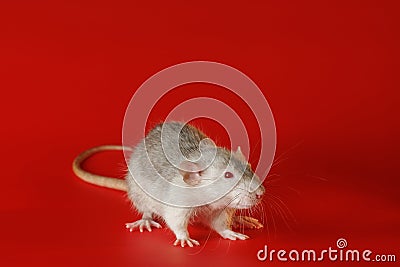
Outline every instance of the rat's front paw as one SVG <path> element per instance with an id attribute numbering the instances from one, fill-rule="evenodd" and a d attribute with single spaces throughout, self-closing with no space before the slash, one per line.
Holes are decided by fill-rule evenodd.
<path id="1" fill-rule="evenodd" d="M 238 240 L 236 239 L 244 240 L 249 238 L 249 236 L 239 233 L 233 231 L 228 229 L 227 229 L 220 232 L 219 233 L 223 238 L 233 240 Z"/>
<path id="2" fill-rule="evenodd" d="M 180 247 L 185 247 L 186 245 L 186 243 L 189 247 L 193 247 L 193 244 L 198 245 L 196 246 L 200 245 L 198 241 L 195 240 L 188 237 L 186 238 L 178 239 L 174 242 L 174 246 L 177 246 L 179 244 L 182 246 Z"/>
<path id="3" fill-rule="evenodd" d="M 245 216 L 234 216 L 232 222 L 232 227 L 235 228 L 239 228 L 242 226 L 243 226 L 250 229 L 259 229 L 263 227 L 263 225 L 256 219 L 251 217 Z"/>
<path id="4" fill-rule="evenodd" d="M 153 226 L 157 228 L 161 228 L 161 225 L 153 220 L 151 219 L 143 219 L 130 223 L 126 223 L 125 225 L 127 229 L 131 232 L 133 231 L 133 229 L 138 227 L 140 232 L 144 232 L 143 231 L 144 226 L 150 233 L 152 230 L 151 226 L 152 227 Z"/>

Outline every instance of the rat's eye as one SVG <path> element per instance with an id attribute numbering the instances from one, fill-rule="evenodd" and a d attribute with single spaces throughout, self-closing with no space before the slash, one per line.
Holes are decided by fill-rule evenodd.
<path id="1" fill-rule="evenodd" d="M 233 177 L 233 173 L 229 172 L 225 172 L 225 176 L 224 174 L 225 178 L 232 178 Z"/>

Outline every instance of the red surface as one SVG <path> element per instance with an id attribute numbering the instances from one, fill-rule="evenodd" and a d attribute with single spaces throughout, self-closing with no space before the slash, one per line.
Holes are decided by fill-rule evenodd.
<path id="1" fill-rule="evenodd" d="M 256 253 L 265 245 L 277 249 L 323 249 L 335 245 L 337 238 L 345 237 L 351 249 L 369 249 L 376 253 L 396 254 L 399 261 L 399 150 L 399 8 L 396 1 L 272 1 L 241 5 L 228 1 L 203 2 L 169 1 L 158 4 L 137 3 L 132 1 L 3 1 L 0 9 L 1 97 L 2 183 L 0 197 L 0 266 L 201 266 L 213 263 L 217 266 L 279 265 L 284 263 L 257 262 Z M 276 120 L 278 136 L 277 156 L 285 160 L 274 166 L 267 186 L 269 191 L 279 198 L 282 212 L 266 205 L 266 227 L 261 231 L 246 231 L 251 240 L 233 242 L 222 240 L 215 234 L 199 226 L 191 226 L 192 236 L 203 245 L 194 249 L 172 247 L 173 234 L 165 229 L 143 234 L 127 232 L 122 225 L 137 218 L 122 193 L 85 184 L 72 175 L 71 160 L 82 150 L 99 144 L 120 143 L 123 115 L 133 93 L 147 78 L 165 67 L 190 60 L 209 60 L 228 64 L 244 72 L 256 82 L 268 99 Z M 123 177 L 123 157 L 118 153 L 109 152 L 92 158 L 85 166 L 93 171 Z M 161 119 L 168 110 L 166 105 L 153 113 L 154 120 Z M 320 266 L 349 266 L 346 262 L 330 262 L 326 260 Z M 209 126 L 208 132 L 215 138 L 219 133 Z M 385 263 L 393 267 L 399 263 Z"/>

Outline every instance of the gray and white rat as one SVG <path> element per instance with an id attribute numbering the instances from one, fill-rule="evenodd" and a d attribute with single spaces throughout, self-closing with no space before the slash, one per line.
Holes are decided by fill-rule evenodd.
<path id="1" fill-rule="evenodd" d="M 101 146 L 90 149 L 77 156 L 73 163 L 73 171 L 80 178 L 90 183 L 127 192 L 129 198 L 138 211 L 143 214 L 142 219 L 131 223 L 127 223 L 126 227 L 131 231 L 137 227 L 142 233 L 144 228 L 152 232 L 152 227 L 161 228 L 161 226 L 154 218 L 162 219 L 174 233 L 176 237 L 175 245 L 187 246 L 199 245 L 199 242 L 191 238 L 187 229 L 189 222 L 198 221 L 208 226 L 226 239 L 235 240 L 241 240 L 248 239 L 247 235 L 233 231 L 232 226 L 241 224 L 251 228 L 261 228 L 262 224 L 256 219 L 249 217 L 243 217 L 235 216 L 236 210 L 252 208 L 259 203 L 265 191 L 259 178 L 255 174 L 239 148 L 233 152 L 221 147 L 217 147 L 205 134 L 192 125 L 179 122 L 165 122 L 154 127 L 134 148 L 119 146 Z M 132 151 L 125 180 L 101 176 L 87 172 L 81 168 L 81 163 L 93 154 L 105 150 L 127 150 Z"/>

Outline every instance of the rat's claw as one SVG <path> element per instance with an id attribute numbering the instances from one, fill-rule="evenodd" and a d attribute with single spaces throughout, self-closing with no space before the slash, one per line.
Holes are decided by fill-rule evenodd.
<path id="1" fill-rule="evenodd" d="M 162 226 L 158 223 L 152 220 L 150 221 L 150 225 L 155 227 L 158 228 L 162 228 Z"/>
<path id="2" fill-rule="evenodd" d="M 147 219 L 145 222 L 146 229 L 150 232 L 152 231 L 150 224 L 150 223 Z"/>
<path id="3" fill-rule="evenodd" d="M 228 229 L 221 231 L 220 234 L 221 236 L 226 239 L 234 240 L 241 239 L 239 240 L 244 240 L 249 238 L 249 236 L 239 233 L 233 231 Z"/>
<path id="4" fill-rule="evenodd" d="M 143 219 L 130 223 L 126 223 L 125 225 L 127 229 L 129 229 L 130 232 L 132 232 L 134 228 L 139 228 L 139 232 L 143 232 L 144 226 L 150 233 L 152 230 L 151 226 L 153 226 L 157 228 L 161 228 L 161 225 L 151 219 Z"/>
<path id="5" fill-rule="evenodd" d="M 182 246 L 180 247 L 185 247 L 186 245 L 186 244 L 190 247 L 194 247 L 193 243 L 194 244 L 198 246 L 199 244 L 200 246 L 199 242 L 193 239 L 189 238 L 182 238 L 184 239 L 180 239 L 174 240 L 176 241 L 172 244 L 175 246 L 177 246 L 179 244 Z"/>
<path id="6" fill-rule="evenodd" d="M 254 228 L 259 229 L 263 227 L 263 225 L 256 219 L 251 217 L 245 216 L 234 216 L 233 218 L 232 227 L 237 228 L 238 228 L 241 226 L 243 226 L 247 228 L 254 229 Z"/>

